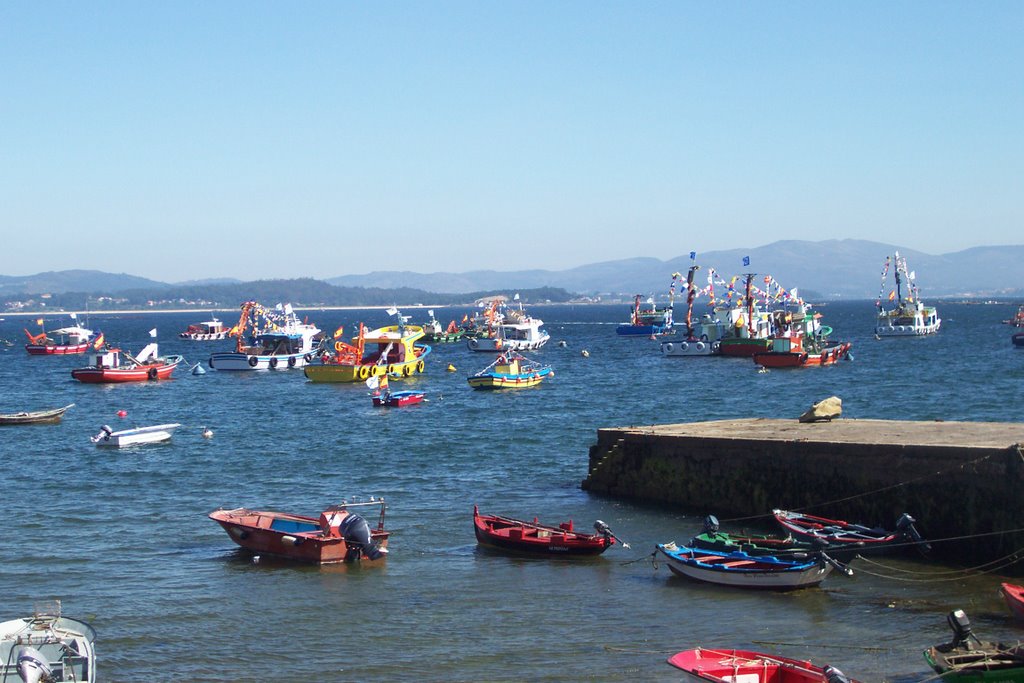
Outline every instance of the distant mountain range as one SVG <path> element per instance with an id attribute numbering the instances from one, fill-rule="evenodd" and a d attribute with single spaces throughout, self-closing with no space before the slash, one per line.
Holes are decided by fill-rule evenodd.
<path id="1" fill-rule="evenodd" d="M 234 306 L 248 298 L 319 305 L 375 305 L 466 302 L 479 295 L 530 290 L 533 300 L 563 301 L 574 295 L 613 298 L 666 293 L 673 272 L 685 273 L 691 262 L 687 253 L 671 259 L 633 258 L 590 264 L 566 270 L 474 271 L 463 273 L 428 273 L 381 271 L 360 275 L 345 275 L 322 281 L 307 278 L 248 282 L 227 278 L 212 278 L 171 284 L 130 275 L 86 270 L 70 270 L 17 277 L 0 275 L 0 298 L 6 301 L 50 295 L 51 305 L 78 306 L 68 294 L 77 293 L 83 302 L 87 297 L 113 296 L 133 306 L 147 305 L 147 299 L 201 306 L 221 304 Z M 922 298 L 953 297 L 1024 297 L 1024 246 L 977 247 L 949 254 L 932 255 L 895 245 L 848 239 L 817 241 L 780 241 L 760 247 L 698 253 L 695 262 L 703 268 L 697 280 L 705 284 L 708 268 L 714 268 L 724 279 L 746 272 L 770 274 L 786 288 L 797 288 L 810 302 L 831 299 L 873 299 L 879 294 L 881 273 L 886 256 L 899 251 L 916 275 Z M 742 266 L 744 256 L 751 258 L 749 267 Z M 891 271 L 886 290 L 894 285 Z"/>
<path id="2" fill-rule="evenodd" d="M 1024 245 L 979 247 L 942 255 L 932 255 L 900 246 L 861 240 L 846 239 L 818 241 L 780 241 L 760 247 L 698 253 L 695 262 L 706 269 L 697 276 L 705 283 L 707 267 L 712 267 L 725 278 L 744 272 L 771 274 L 786 288 L 796 287 L 811 299 L 869 299 L 878 296 L 885 257 L 898 251 L 907 259 L 923 297 L 974 296 L 1024 296 Z M 463 273 L 421 273 L 385 271 L 331 278 L 326 281 L 341 286 L 372 286 L 381 287 L 412 286 L 430 291 L 455 293 L 483 289 L 551 286 L 583 294 L 659 294 L 666 291 L 673 272 L 685 273 L 690 264 L 688 253 L 672 259 L 634 258 L 590 264 L 562 271 L 529 270 L 523 271 L 475 271 Z M 750 256 L 750 267 L 741 265 L 745 256 Z M 886 281 L 892 286 L 892 272 Z"/>

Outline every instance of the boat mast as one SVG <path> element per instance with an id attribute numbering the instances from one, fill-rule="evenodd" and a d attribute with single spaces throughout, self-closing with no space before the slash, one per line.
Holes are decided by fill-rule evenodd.
<path id="1" fill-rule="evenodd" d="M 696 265 L 691 265 L 688 271 L 687 280 L 687 288 L 688 292 L 687 299 L 687 312 L 686 316 L 687 338 L 693 338 L 692 315 L 692 308 L 696 293 L 696 288 L 694 284 L 694 274 L 700 267 Z"/>
<path id="2" fill-rule="evenodd" d="M 754 301 L 753 300 L 751 291 L 753 278 L 755 277 L 756 273 L 749 273 L 744 275 L 746 275 L 745 292 L 745 296 L 747 307 L 747 321 L 748 331 L 750 338 L 754 338 L 755 330 L 753 320 Z"/>
<path id="3" fill-rule="evenodd" d="M 905 269 L 900 260 L 899 253 L 895 252 L 896 262 L 896 267 L 894 271 L 898 304 L 902 307 L 903 301 L 901 290 L 901 279 L 900 275 L 901 269 Z"/>

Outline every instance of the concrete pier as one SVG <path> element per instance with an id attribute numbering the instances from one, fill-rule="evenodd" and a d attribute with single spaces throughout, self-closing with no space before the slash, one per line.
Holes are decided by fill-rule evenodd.
<path id="1" fill-rule="evenodd" d="M 900 513 L 907 512 L 917 519 L 919 532 L 933 542 L 934 556 L 968 566 L 996 561 L 1020 550 L 1024 554 L 1024 423 L 916 422 L 842 419 L 818 423 L 800 423 L 796 420 L 742 419 L 696 423 L 599 429 L 597 443 L 590 448 L 589 474 L 581 486 L 588 491 L 618 497 L 664 503 L 698 514 L 714 514 L 721 519 L 768 515 L 773 508 L 790 509 L 892 529 Z M 770 516 L 744 522 L 748 528 L 755 524 L 772 525 Z M 1024 572 L 1023 563 L 1005 572 Z"/>

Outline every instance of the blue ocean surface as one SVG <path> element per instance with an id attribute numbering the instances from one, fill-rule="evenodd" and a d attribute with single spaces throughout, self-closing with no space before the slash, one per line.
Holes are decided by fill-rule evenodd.
<path id="1" fill-rule="evenodd" d="M 819 308 L 835 338 L 852 341 L 853 360 L 829 367 L 758 373 L 751 359 L 662 357 L 654 340 L 616 336 L 614 327 L 628 318 L 629 305 L 537 306 L 553 341 L 531 356 L 553 366 L 556 375 L 536 388 L 518 391 L 474 392 L 465 379 L 493 359 L 459 344 L 435 346 L 424 375 L 394 385 L 426 391 L 428 403 L 399 409 L 374 408 L 363 384 L 312 384 L 298 371 L 191 374 L 182 366 L 171 381 L 114 386 L 79 384 L 69 375 L 86 357 L 28 357 L 22 327 L 37 331 L 35 317 L 5 316 L 0 335 L 15 344 L 0 350 L 0 413 L 76 404 L 58 425 L 2 428 L 4 530 L 0 534 L 0 620 L 27 615 L 36 601 L 60 598 L 67 613 L 96 627 L 100 680 L 465 681 L 675 681 L 680 677 L 664 660 L 676 651 L 700 645 L 754 649 L 831 664 L 862 681 L 926 679 L 922 649 L 950 638 L 944 615 L 964 607 L 982 639 L 1012 641 L 1024 636 L 996 593 L 1002 577 L 907 558 L 857 565 L 852 578 L 832 574 L 821 587 L 786 593 L 757 593 L 689 582 L 648 559 L 657 543 L 686 540 L 699 531 L 703 515 L 720 511 L 692 510 L 593 496 L 579 489 L 598 428 L 752 417 L 795 418 L 813 403 L 832 394 L 843 398 L 844 417 L 913 420 L 1020 421 L 1024 404 L 1024 350 L 1012 348 L 1007 325 L 1018 304 L 973 305 L 936 302 L 944 324 L 937 336 L 874 340 L 872 302 L 843 302 Z M 251 558 L 205 515 L 215 508 L 244 506 L 316 515 L 330 503 L 385 496 L 391 553 L 383 566 L 304 566 Z M 600 518 L 632 546 L 580 561 L 510 557 L 477 548 L 470 519 L 474 503 L 483 511 L 586 528 Z M 89 323 L 112 343 L 138 352 L 156 327 L 161 350 L 199 363 L 234 343 L 179 341 L 177 333 L 208 315 L 196 313 L 93 315 Z M 96 448 L 89 440 L 105 423 L 115 428 L 181 422 L 170 443 L 116 451 Z M 381 310 L 307 310 L 300 313 L 327 332 L 388 323 Z M 470 309 L 434 307 L 438 320 L 460 319 Z M 425 309 L 404 309 L 414 323 L 428 319 Z M 48 315 L 49 329 L 68 322 Z M 833 498 L 861 493 L 835 490 Z"/>

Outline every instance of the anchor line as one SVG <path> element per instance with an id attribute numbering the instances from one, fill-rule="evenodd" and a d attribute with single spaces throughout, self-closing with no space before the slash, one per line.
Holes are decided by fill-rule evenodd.
<path id="1" fill-rule="evenodd" d="M 988 454 L 969 461 L 958 464 L 945 469 L 932 472 L 898 483 L 840 498 L 815 503 L 798 508 L 792 508 L 792 511 L 801 512 L 820 507 L 848 501 L 892 490 L 935 477 L 944 475 L 957 470 L 961 470 L 970 465 L 976 464 L 990 458 L 994 454 Z M 770 513 L 720 520 L 729 523 L 762 519 L 772 517 Z M 1024 459 L 1024 452 L 1022 452 L 1021 458 Z"/>

